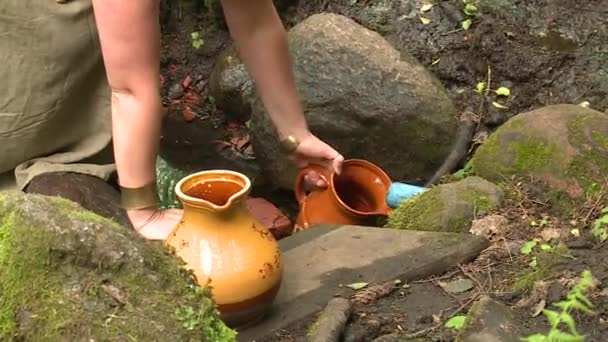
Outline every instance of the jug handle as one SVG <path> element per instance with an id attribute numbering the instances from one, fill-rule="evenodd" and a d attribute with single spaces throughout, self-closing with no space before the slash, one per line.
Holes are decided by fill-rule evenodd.
<path id="1" fill-rule="evenodd" d="M 330 171 L 323 167 L 315 164 L 311 164 L 300 171 L 296 178 L 294 191 L 295 193 L 296 199 L 301 206 L 307 195 L 304 188 L 305 182 L 305 176 L 311 171 L 315 171 L 327 185 L 328 188 L 330 185 L 328 180 Z M 326 189 L 317 189 L 313 191 L 321 191 Z"/>

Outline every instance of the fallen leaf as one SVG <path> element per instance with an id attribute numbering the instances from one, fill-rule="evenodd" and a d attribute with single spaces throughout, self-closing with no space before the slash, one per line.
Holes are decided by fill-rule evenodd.
<path id="1" fill-rule="evenodd" d="M 430 11 L 432 9 L 433 5 L 432 3 L 428 3 L 423 5 L 422 5 L 420 9 L 421 12 L 424 13 Z"/>
<path id="2" fill-rule="evenodd" d="M 578 237 L 580 236 L 580 230 L 576 228 L 574 230 L 573 228 L 570 232 L 573 236 Z"/>
<path id="3" fill-rule="evenodd" d="M 188 106 L 185 106 L 182 112 L 185 121 L 189 122 L 193 121 L 196 116 L 196 115 L 192 109 Z"/>
<path id="4" fill-rule="evenodd" d="M 509 108 L 497 102 L 492 102 L 492 104 L 495 108 L 502 109 L 506 109 Z"/>
<path id="5" fill-rule="evenodd" d="M 422 24 L 426 25 L 430 23 L 430 19 L 420 16 L 420 20 L 422 23 Z"/>
<path id="6" fill-rule="evenodd" d="M 452 328 L 456 330 L 459 330 L 464 327 L 465 322 L 466 320 L 466 316 L 462 315 L 458 316 L 451 317 L 445 324 L 445 328 Z"/>
<path id="7" fill-rule="evenodd" d="M 192 79 L 190 75 L 187 75 L 183 81 L 182 84 L 183 88 L 185 89 L 189 88 L 192 83 Z"/>
<path id="8" fill-rule="evenodd" d="M 354 283 L 347 285 L 346 286 L 354 290 L 358 290 L 363 288 L 367 286 L 369 284 L 365 282 L 357 282 L 359 283 Z"/>
<path id="9" fill-rule="evenodd" d="M 531 253 L 533 248 L 537 245 L 538 242 L 534 240 L 530 240 L 530 241 L 525 242 L 521 248 L 520 251 L 522 254 L 526 255 Z"/>
<path id="10" fill-rule="evenodd" d="M 435 64 L 439 63 L 440 59 L 441 58 L 438 58 L 432 62 L 431 65 L 435 65 Z"/>
<path id="11" fill-rule="evenodd" d="M 469 15 L 470 16 L 474 16 L 478 11 L 477 7 L 475 5 L 468 3 L 465 6 L 464 10 L 465 14 Z"/>
<path id="12" fill-rule="evenodd" d="M 446 283 L 439 283 L 442 288 L 447 292 L 452 293 L 460 293 L 465 292 L 473 288 L 474 284 L 471 280 L 467 279 L 460 279 Z"/>
<path id="13" fill-rule="evenodd" d="M 544 309 L 546 305 L 546 301 L 543 299 L 536 305 L 535 306 L 532 315 L 532 317 L 537 317 Z"/>
<path id="14" fill-rule="evenodd" d="M 182 99 L 183 103 L 184 103 L 191 106 L 193 105 L 197 105 L 200 101 L 200 96 L 196 93 L 192 91 L 189 90 L 183 95 Z"/>
<path id="15" fill-rule="evenodd" d="M 499 87 L 499 88 L 495 90 L 495 93 L 500 96 L 510 96 L 510 89 L 506 87 Z"/>

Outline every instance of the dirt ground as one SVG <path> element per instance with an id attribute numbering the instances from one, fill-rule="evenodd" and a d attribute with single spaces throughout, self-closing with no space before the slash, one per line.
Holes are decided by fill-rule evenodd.
<path id="1" fill-rule="evenodd" d="M 549 104 L 589 102 L 592 108 L 603 111 L 608 109 L 608 47 L 608 0 L 590 0 L 583 2 L 564 0 L 487 0 L 478 2 L 481 14 L 474 18 L 470 30 L 462 30 L 459 23 L 467 17 L 462 13 L 462 0 L 438 1 L 428 13 L 417 12 L 416 1 L 313 0 L 282 7 L 281 14 L 288 27 L 315 13 L 326 11 L 343 14 L 382 34 L 398 48 L 409 51 L 446 86 L 459 111 L 475 112 L 482 119 L 475 140 L 481 143 L 486 135 L 516 113 Z M 498 212 L 509 220 L 509 224 L 499 235 L 494 245 L 475 261 L 446 274 L 407 285 L 355 312 L 347 332 L 360 334 L 360 341 L 369 341 L 378 336 L 398 332 L 430 341 L 453 341 L 456 331 L 444 327 L 445 319 L 457 314 L 466 314 L 472 303 L 483 294 L 488 294 L 503 303 L 520 308 L 527 316 L 525 323 L 531 332 L 546 321 L 544 315 L 531 315 L 543 302 L 547 307 L 562 298 L 581 271 L 588 268 L 604 287 L 608 286 L 608 247 L 590 236 L 589 228 L 599 214 L 606 197 L 590 198 L 587 204 L 573 211 L 561 212 L 535 199 L 542 187 L 527 179 L 512 183 L 508 204 Z M 222 163 L 220 154 L 248 162 L 255 155 L 247 143 L 247 131 L 242 122 L 229 122 L 208 95 L 206 84 L 216 57 L 231 41 L 218 11 L 204 6 L 177 8 L 173 5 L 172 14 L 163 16 L 163 41 L 162 60 L 163 94 L 168 116 L 162 144 L 169 153 L 185 155 L 176 159 L 184 163 L 213 167 Z M 608 292 L 596 291 L 590 298 L 596 307 L 593 315 L 574 315 L 579 332 L 587 335 L 587 341 L 608 341 Z M 524 255 L 519 252 L 522 244 L 540 236 L 548 227 L 564 233 L 557 240 L 569 247 L 569 256 L 537 257 L 537 267 L 530 266 L 535 254 Z M 474 90 L 476 83 L 489 80 L 493 90 L 502 85 L 511 89 L 511 97 L 500 102 L 507 108 L 501 110 L 480 101 Z M 303 338 L 310 321 L 304 321 L 284 331 L 277 331 L 272 341 L 297 341 Z M 474 287 L 460 294 L 448 293 L 439 285 L 459 278 L 472 280 Z M 265 194 L 292 216 L 297 208 L 288 194 Z M 199 30 L 203 43 L 199 49 L 194 48 L 191 33 Z M 572 229 L 578 229 L 580 236 L 573 236 Z M 423 25 L 420 15 L 430 21 Z"/>

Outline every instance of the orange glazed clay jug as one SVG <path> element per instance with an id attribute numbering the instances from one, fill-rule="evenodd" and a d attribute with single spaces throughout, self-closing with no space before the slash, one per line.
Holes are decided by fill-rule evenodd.
<path id="1" fill-rule="evenodd" d="M 351 159 L 344 161 L 341 174 L 337 175 L 320 166 L 314 165 L 308 167 L 301 171 L 296 179 L 295 194 L 300 206 L 300 210 L 296 222 L 295 231 L 300 231 L 308 228 L 313 225 L 320 224 L 373 225 L 375 218 L 388 215 L 391 210 L 386 202 L 386 197 L 392 181 L 387 174 L 377 166 L 365 160 Z M 318 173 L 328 186 L 324 189 L 317 189 L 307 194 L 304 189 L 304 177 L 310 170 Z"/>
<path id="2" fill-rule="evenodd" d="M 167 245 L 172 246 L 193 272 L 199 282 L 203 287 L 209 279 L 213 297 L 223 320 L 231 327 L 240 328 L 257 322 L 269 309 L 279 289 L 282 277 L 282 258 L 277 241 L 266 227 L 261 225 L 249 212 L 245 202 L 249 194 L 251 186 L 250 180 L 243 174 L 226 170 L 211 170 L 192 174 L 180 180 L 176 185 L 176 194 L 183 206 L 184 213 L 182 219 L 165 241 Z"/>

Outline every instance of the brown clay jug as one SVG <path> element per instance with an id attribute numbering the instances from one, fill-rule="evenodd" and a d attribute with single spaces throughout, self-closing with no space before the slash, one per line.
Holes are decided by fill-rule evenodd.
<path id="1" fill-rule="evenodd" d="M 392 182 L 388 175 L 379 167 L 365 160 L 352 159 L 344 161 L 342 172 L 338 175 L 320 166 L 314 165 L 303 169 L 296 178 L 295 189 L 296 198 L 300 206 L 300 210 L 296 222 L 295 232 L 306 229 L 314 225 L 321 224 L 370 225 L 379 217 L 388 215 L 391 209 L 386 203 L 386 196 Z M 316 189 L 307 194 L 304 188 L 304 176 L 312 170 L 318 173 L 328 186 L 323 189 Z"/>
<path id="2" fill-rule="evenodd" d="M 212 170 L 194 173 L 180 180 L 176 185 L 176 194 L 183 206 L 183 218 L 164 242 L 175 249 L 177 255 L 182 258 L 195 275 L 199 284 L 203 286 L 210 280 L 212 295 L 222 318 L 226 324 L 237 329 L 253 324 L 262 318 L 269 309 L 280 287 L 283 269 L 281 253 L 277 242 L 269 230 L 253 217 L 246 207 L 246 200 L 250 192 L 251 181 L 243 174 L 226 170 Z"/>

